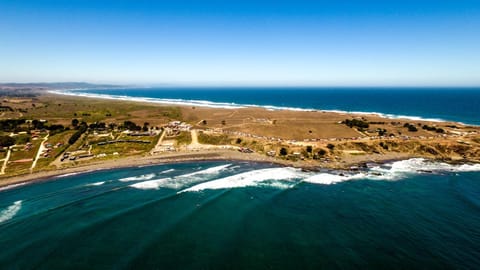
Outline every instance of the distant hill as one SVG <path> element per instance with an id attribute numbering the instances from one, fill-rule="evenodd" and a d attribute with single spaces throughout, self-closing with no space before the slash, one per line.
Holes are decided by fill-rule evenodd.
<path id="1" fill-rule="evenodd" d="M 27 97 L 31 97 L 36 95 L 43 91 L 49 90 L 72 89 L 76 89 L 109 88 L 115 88 L 122 87 L 121 85 L 101 84 L 95 84 L 83 82 L 55 82 L 51 83 L 0 83 L 0 96 L 8 96 Z"/>
<path id="2" fill-rule="evenodd" d="M 47 89 L 64 89 L 85 88 L 101 88 L 120 87 L 120 85 L 102 84 L 95 84 L 83 82 L 54 82 L 52 83 L 0 83 L 0 88 L 18 88 L 16 89 L 24 88 Z"/>

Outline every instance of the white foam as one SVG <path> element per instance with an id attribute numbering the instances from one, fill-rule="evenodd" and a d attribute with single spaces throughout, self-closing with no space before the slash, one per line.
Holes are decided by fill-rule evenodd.
<path id="1" fill-rule="evenodd" d="M 164 174 L 169 173 L 175 171 L 175 169 L 167 169 L 167 170 L 160 172 L 160 174 Z"/>
<path id="2" fill-rule="evenodd" d="M 207 180 L 212 177 L 216 175 L 226 168 L 232 164 L 222 165 L 213 167 L 198 171 L 173 177 L 163 178 L 146 181 L 141 182 L 130 185 L 130 187 L 141 189 L 158 189 L 163 188 L 178 189 L 184 187 L 185 185 L 192 184 L 198 182 Z M 172 171 L 173 169 L 162 172 L 163 173 L 167 173 L 167 171 Z"/>
<path id="3" fill-rule="evenodd" d="M 60 178 L 72 176 L 80 174 L 80 172 L 76 172 L 72 173 L 68 173 L 56 176 L 55 178 Z"/>
<path id="4" fill-rule="evenodd" d="M 213 167 L 198 171 L 182 175 L 178 176 L 179 177 L 190 177 L 198 175 L 211 174 L 217 174 L 228 167 L 232 165 L 230 164 L 225 164 L 227 165 L 222 165 Z"/>
<path id="5" fill-rule="evenodd" d="M 141 182 L 130 185 L 130 187 L 147 190 L 148 189 L 158 189 L 161 187 L 166 187 L 169 180 L 171 180 L 171 178 L 161 178 L 163 179 L 158 179 L 146 181 Z"/>
<path id="6" fill-rule="evenodd" d="M 149 174 L 146 174 L 138 176 L 128 177 L 119 179 L 119 181 L 123 182 L 138 181 L 149 180 L 154 178 L 155 176 L 154 172 Z"/>
<path id="7" fill-rule="evenodd" d="M 218 189 L 235 188 L 252 186 L 256 186 L 266 181 L 270 181 L 277 183 L 272 186 L 280 187 L 279 186 L 277 181 L 291 181 L 294 179 L 299 179 L 302 175 L 301 171 L 297 169 L 286 167 L 288 168 L 272 168 L 256 170 L 251 171 L 238 174 L 215 180 L 202 183 L 191 187 L 181 191 L 179 193 L 185 192 L 200 191 L 208 189 Z"/>
<path id="8" fill-rule="evenodd" d="M 22 206 L 22 200 L 20 200 L 13 203 L 13 204 L 6 209 L 1 212 L 0 213 L 0 224 L 9 220 L 13 218 L 20 210 Z"/>
<path id="9" fill-rule="evenodd" d="M 304 172 L 298 169 L 289 167 L 260 169 L 241 173 L 221 178 L 208 181 L 209 177 L 228 167 L 231 164 L 218 166 L 195 172 L 179 176 L 152 180 L 136 183 L 129 186 L 139 189 L 158 189 L 163 188 L 180 189 L 186 186 L 191 186 L 178 192 L 178 193 L 189 192 L 195 192 L 205 190 L 237 188 L 256 186 L 261 187 L 271 187 L 283 189 L 290 188 L 301 182 L 305 182 L 315 184 L 328 185 L 361 179 L 394 181 L 404 179 L 413 174 L 447 172 L 463 172 L 480 171 L 480 164 L 473 164 L 453 165 L 445 163 L 431 161 L 420 158 L 415 158 L 407 160 L 399 161 L 384 165 L 375 167 L 368 170 L 354 173 L 352 172 L 323 172 L 319 173 L 309 172 Z M 200 182 L 200 183 L 192 186 L 190 185 Z"/>
<path id="10" fill-rule="evenodd" d="M 92 183 L 87 185 L 88 186 L 99 186 L 105 184 L 105 181 L 101 181 L 101 182 Z"/>
<path id="11" fill-rule="evenodd" d="M 2 191 L 12 189 L 16 187 L 22 186 L 28 184 L 26 182 L 22 183 L 14 184 L 2 187 L 0 187 L 0 191 Z"/>
<path id="12" fill-rule="evenodd" d="M 329 173 L 319 173 L 321 174 L 316 174 L 308 177 L 303 180 L 303 182 L 328 185 L 346 181 L 350 180 L 366 178 L 366 176 L 364 173 L 352 174 L 344 175 L 340 175 Z"/>

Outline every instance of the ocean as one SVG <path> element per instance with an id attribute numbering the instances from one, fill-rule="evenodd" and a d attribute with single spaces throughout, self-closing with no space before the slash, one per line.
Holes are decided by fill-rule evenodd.
<path id="1" fill-rule="evenodd" d="M 480 263 L 480 165 L 450 165 L 418 159 L 411 159 L 373 167 L 364 171 L 346 173 L 332 171 L 310 172 L 263 163 L 239 162 L 192 162 L 89 172 L 82 174 L 65 175 L 47 181 L 0 190 L 0 269 L 57 269 L 476 269 Z"/>
<path id="2" fill-rule="evenodd" d="M 397 269 L 476 269 L 480 263 L 480 164 L 452 165 L 420 159 L 410 159 L 371 167 L 362 171 L 350 172 L 323 170 L 315 173 L 266 163 L 221 161 L 190 162 L 118 169 L 65 175 L 30 184 L 0 188 L 0 269 Z M 451 120 L 478 125 L 480 90 L 470 89 L 373 89 L 362 91 L 358 89 L 255 89 L 162 89 L 131 89 L 63 91 L 64 94 L 201 106 L 234 108 L 248 106 L 258 106 L 270 109 L 313 109 L 379 113 L 396 117 L 406 116 L 415 119 Z"/>
<path id="3" fill-rule="evenodd" d="M 173 88 L 164 87 L 160 88 L 97 89 L 93 90 L 59 91 L 52 92 L 74 95 L 87 96 L 101 98 L 135 100 L 171 104 L 225 108 L 235 108 L 249 106 L 256 106 L 271 109 L 313 110 L 319 110 L 349 112 L 375 113 L 393 118 L 426 119 L 436 121 L 446 120 L 460 122 L 472 125 L 480 125 L 480 88 L 253 88 L 225 88 L 220 87 L 210 88 Z"/>

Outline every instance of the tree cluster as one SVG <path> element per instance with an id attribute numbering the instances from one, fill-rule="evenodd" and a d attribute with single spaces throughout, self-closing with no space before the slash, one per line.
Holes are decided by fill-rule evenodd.
<path id="1" fill-rule="evenodd" d="M 414 132 L 418 131 L 417 127 L 414 125 L 409 123 L 405 123 L 404 126 L 405 127 L 409 130 L 407 131 Z"/>
<path id="2" fill-rule="evenodd" d="M 368 128 L 369 128 L 369 123 L 366 121 L 365 121 L 358 119 L 347 119 L 341 123 L 345 124 L 351 128 L 354 127 L 363 128 L 361 129 Z"/>
<path id="3" fill-rule="evenodd" d="M 87 129 L 87 124 L 88 123 L 82 122 L 75 133 L 71 136 L 68 142 L 70 145 L 74 144 Z"/>
<path id="4" fill-rule="evenodd" d="M 441 128 L 437 128 L 432 126 L 424 125 L 423 125 L 422 129 L 430 131 L 433 131 L 437 133 L 444 133 L 445 131 Z"/>

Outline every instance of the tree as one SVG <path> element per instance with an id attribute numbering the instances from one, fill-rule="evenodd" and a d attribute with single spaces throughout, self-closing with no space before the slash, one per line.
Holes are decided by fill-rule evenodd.
<path id="1" fill-rule="evenodd" d="M 327 153 L 326 150 L 322 149 L 321 148 L 318 152 L 319 157 L 320 156 L 323 156 Z"/>
<path id="2" fill-rule="evenodd" d="M 308 153 L 312 153 L 313 149 L 313 147 L 309 145 L 309 146 L 306 147 L 306 152 Z"/>
<path id="3" fill-rule="evenodd" d="M 205 125 L 207 125 L 207 120 L 202 120 L 202 124 Z"/>
<path id="4" fill-rule="evenodd" d="M 327 146 L 328 149 L 333 150 L 335 146 L 332 144 L 330 142 Z"/>
<path id="5" fill-rule="evenodd" d="M 287 149 L 283 147 L 280 149 L 280 155 L 285 156 L 288 154 Z"/>
<path id="6" fill-rule="evenodd" d="M 0 146 L 4 147 L 8 147 L 14 145 L 15 143 L 15 139 L 9 136 L 0 136 Z"/>
<path id="7" fill-rule="evenodd" d="M 72 119 L 71 123 L 73 127 L 77 127 L 79 123 L 79 120 L 75 118 L 76 119 Z"/>
<path id="8" fill-rule="evenodd" d="M 236 140 L 236 144 L 240 144 L 242 141 L 242 139 L 241 138 L 237 138 Z"/>
<path id="9" fill-rule="evenodd" d="M 222 120 L 221 123 L 222 125 L 226 125 L 226 121 L 224 120 Z"/>

